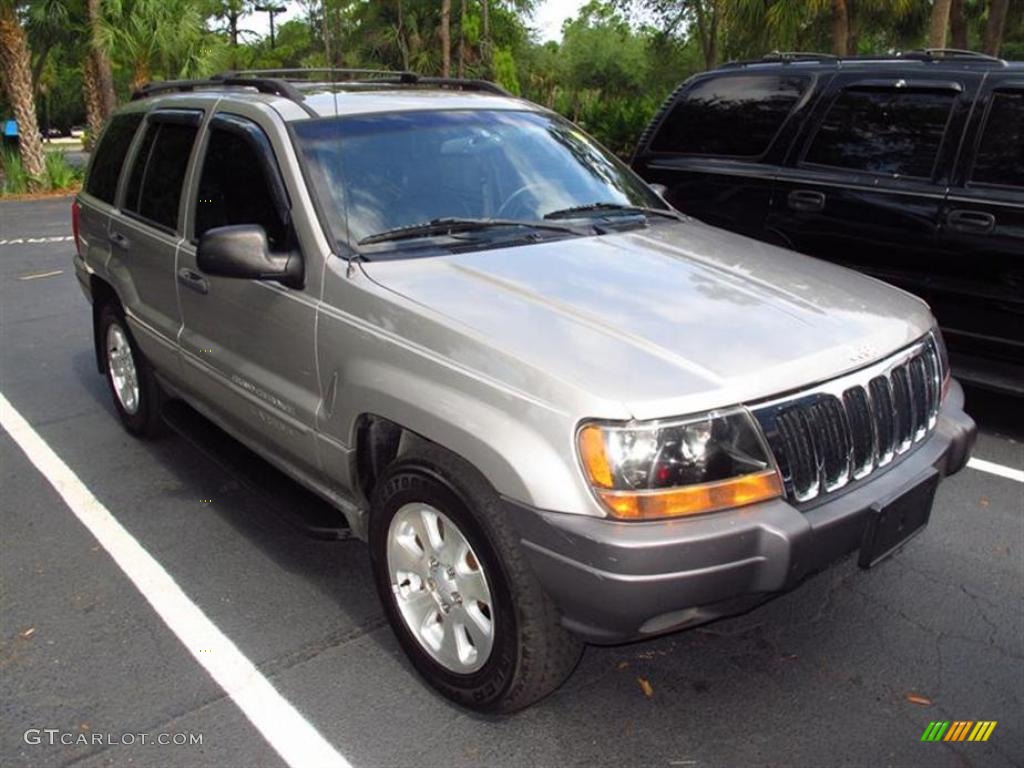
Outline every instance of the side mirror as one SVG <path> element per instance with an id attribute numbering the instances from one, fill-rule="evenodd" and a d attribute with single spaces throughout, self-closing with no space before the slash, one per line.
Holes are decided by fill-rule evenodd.
<path id="1" fill-rule="evenodd" d="M 216 276 L 261 280 L 273 280 L 294 288 L 302 288 L 304 272 L 301 256 L 296 252 L 275 255 L 270 252 L 265 229 L 258 225 L 245 224 L 212 228 L 203 234 L 197 246 L 197 266 L 204 273 Z"/>
<path id="2" fill-rule="evenodd" d="M 663 184 L 657 183 L 652 183 L 648 185 L 651 190 L 661 198 L 663 199 L 668 190 L 667 186 Z"/>

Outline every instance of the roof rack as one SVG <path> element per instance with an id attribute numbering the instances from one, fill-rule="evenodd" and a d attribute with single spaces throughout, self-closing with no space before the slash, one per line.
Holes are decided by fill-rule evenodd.
<path id="1" fill-rule="evenodd" d="M 1007 62 L 1002 59 L 978 52 L 948 48 L 926 48 L 897 53 L 861 56 L 846 56 L 842 57 L 831 54 L 816 52 L 784 51 L 773 51 L 758 59 L 734 61 L 724 64 L 719 68 L 734 68 L 775 63 L 788 64 L 806 62 L 819 62 L 833 65 L 840 69 L 844 63 L 860 63 L 877 61 L 881 62 L 906 60 L 926 62 L 953 60 L 966 64 L 1007 66 Z"/>
<path id="2" fill-rule="evenodd" d="M 451 78 L 418 75 L 416 72 L 366 69 L 314 68 L 310 69 L 290 69 L 227 71 L 203 80 L 178 80 L 151 82 L 134 91 L 131 98 L 137 100 L 163 93 L 183 92 L 228 86 L 253 88 L 262 93 L 278 95 L 301 104 L 306 99 L 300 85 L 327 84 L 333 87 L 356 88 L 370 88 L 382 85 L 393 86 L 426 86 L 492 93 L 497 95 L 510 96 L 509 92 L 492 82 L 476 79 Z M 294 75 L 307 75 L 301 79 Z"/>

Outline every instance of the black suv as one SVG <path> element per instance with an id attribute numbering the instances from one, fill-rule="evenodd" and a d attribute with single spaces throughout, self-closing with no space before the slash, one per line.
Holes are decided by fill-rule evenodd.
<path id="1" fill-rule="evenodd" d="M 859 269 L 921 296 L 933 306 L 961 377 L 1001 389 L 1024 393 L 1024 65 L 961 51 L 931 50 L 877 58 L 837 58 L 820 54 L 774 54 L 758 61 L 738 62 L 689 78 L 669 97 L 641 138 L 632 165 L 649 183 L 663 185 L 668 202 L 705 222 Z"/>

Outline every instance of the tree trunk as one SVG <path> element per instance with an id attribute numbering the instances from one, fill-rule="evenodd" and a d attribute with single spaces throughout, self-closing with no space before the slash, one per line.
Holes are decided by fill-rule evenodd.
<path id="1" fill-rule="evenodd" d="M 19 149 L 23 166 L 29 177 L 29 187 L 34 192 L 42 187 L 45 172 L 44 153 L 37 119 L 30 65 L 30 54 L 25 33 L 15 15 L 13 7 L 10 3 L 0 3 L 0 69 L 7 97 L 18 125 Z"/>
<path id="2" fill-rule="evenodd" d="M 91 53 L 86 53 L 82 60 L 83 83 L 83 91 L 86 113 L 89 142 L 94 143 L 98 137 L 105 122 L 103 111 L 102 95 L 100 91 L 95 61 Z"/>
<path id="3" fill-rule="evenodd" d="M 465 75 L 465 32 L 466 10 L 466 0 L 461 0 L 460 5 L 459 34 L 458 61 L 457 76 L 462 79 Z"/>
<path id="4" fill-rule="evenodd" d="M 102 118 L 104 122 L 108 119 L 116 107 L 116 96 L 114 88 L 111 61 L 108 53 L 101 43 L 100 36 L 100 24 L 102 12 L 102 0 L 88 0 L 86 8 L 90 33 L 90 54 L 93 60 L 94 72 L 99 96 Z"/>
<path id="5" fill-rule="evenodd" d="M 131 87 L 133 91 L 140 88 L 151 80 L 149 65 L 147 61 L 140 59 L 134 63 L 131 83 Z"/>
<path id="6" fill-rule="evenodd" d="M 847 0 L 833 0 L 832 4 L 833 10 L 833 53 L 837 56 L 847 56 L 849 52 L 848 49 L 850 34 L 850 22 L 849 11 Z"/>
<path id="7" fill-rule="evenodd" d="M 482 0 L 481 5 L 482 14 L 481 47 L 481 57 L 483 61 L 485 69 L 485 76 L 491 77 L 491 48 L 489 18 L 489 0 Z"/>
<path id="8" fill-rule="evenodd" d="M 949 25 L 951 6 L 952 0 L 934 0 L 931 16 L 929 31 L 929 40 L 928 45 L 932 48 L 946 48 L 947 33 Z"/>
<path id="9" fill-rule="evenodd" d="M 990 0 L 989 5 L 988 17 L 984 32 L 983 50 L 987 55 L 998 56 L 1001 50 L 1009 4 L 1009 0 Z"/>
<path id="10" fill-rule="evenodd" d="M 956 49 L 967 50 L 969 47 L 967 22 L 964 13 L 964 0 L 952 0 L 950 12 L 950 27 L 951 47 Z"/>
<path id="11" fill-rule="evenodd" d="M 705 7 L 705 0 L 697 0 L 694 4 L 698 34 L 707 69 L 714 69 L 717 65 L 717 39 L 718 21 L 716 4 L 718 0 L 711 0 Z"/>
<path id="12" fill-rule="evenodd" d="M 451 0 L 442 0 L 441 11 L 441 24 L 439 33 L 442 52 L 442 77 L 450 77 L 451 58 L 450 51 L 450 30 Z"/>

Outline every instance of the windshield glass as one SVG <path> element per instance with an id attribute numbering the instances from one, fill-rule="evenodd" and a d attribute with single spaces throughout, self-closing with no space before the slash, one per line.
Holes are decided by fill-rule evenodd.
<path id="1" fill-rule="evenodd" d="M 353 243 L 390 230 L 447 218 L 542 220 L 546 214 L 596 203 L 665 208 L 665 204 L 636 175 L 570 123 L 554 116 L 525 111 L 412 111 L 303 121 L 294 125 L 300 151 L 305 155 L 315 189 L 336 238 Z M 608 209 L 580 213 L 581 217 L 610 214 Z"/>

